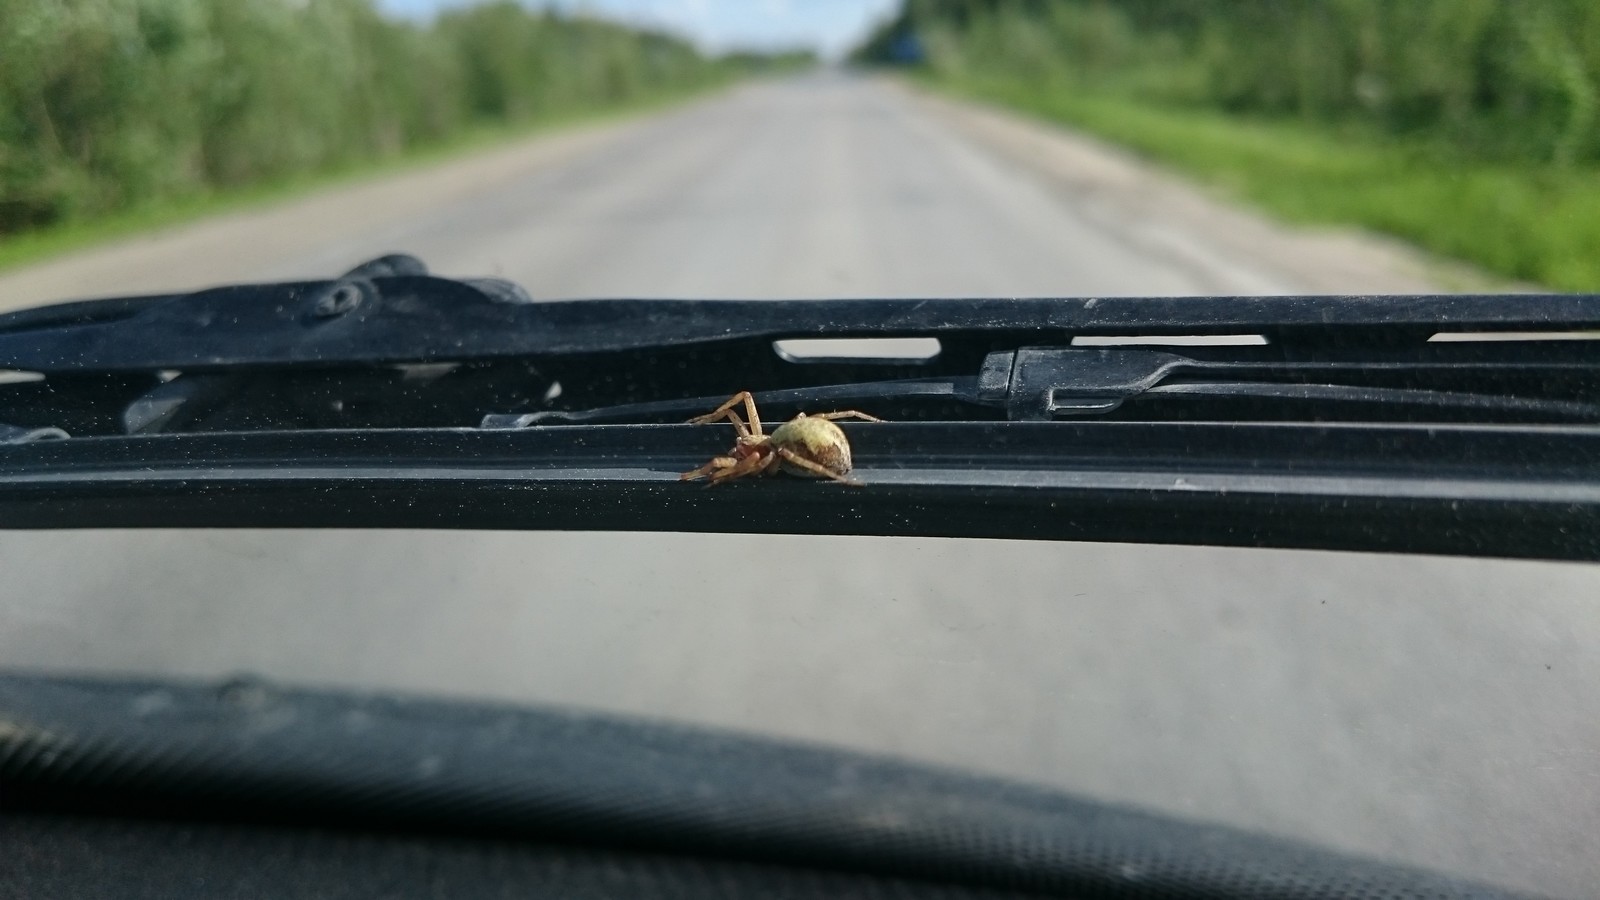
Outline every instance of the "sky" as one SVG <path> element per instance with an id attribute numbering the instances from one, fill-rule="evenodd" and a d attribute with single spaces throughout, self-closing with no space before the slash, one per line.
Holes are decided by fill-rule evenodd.
<path id="1" fill-rule="evenodd" d="M 664 29 L 688 36 L 704 49 L 713 52 L 742 48 L 765 49 L 802 46 L 812 48 L 829 57 L 838 57 L 855 45 L 874 25 L 891 15 L 901 4 L 901 0 L 523 0 L 528 6 L 556 6 Z M 390 13 L 424 19 L 441 8 L 469 4 L 476 0 L 379 0 L 379 5 Z"/>

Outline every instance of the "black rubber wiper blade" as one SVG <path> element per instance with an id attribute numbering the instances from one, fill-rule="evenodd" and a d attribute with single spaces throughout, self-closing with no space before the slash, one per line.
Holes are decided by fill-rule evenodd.
<path id="1" fill-rule="evenodd" d="M 1057 422 L 845 422 L 863 489 L 780 477 L 708 488 L 679 481 L 679 475 L 728 450 L 733 429 L 706 425 L 566 425 L 552 428 L 286 431 L 98 437 L 0 445 L 0 528 L 243 527 L 438 528 L 902 535 L 1284 547 L 1584 560 L 1600 558 L 1600 426 L 1518 426 L 1120 421 L 1083 417 Z"/>
<path id="2" fill-rule="evenodd" d="M 1600 296 L 1257 297 L 762 301 L 636 300 L 534 302 L 515 284 L 431 277 L 415 259 L 380 259 L 329 281 L 234 286 L 177 295 L 88 302 L 0 316 L 0 367 L 43 374 L 42 384 L 0 384 L 0 423 L 86 435 L 350 428 L 506 427 L 683 421 L 742 389 L 755 392 L 770 417 L 855 406 L 883 418 L 956 421 L 1045 421 L 1082 416 L 1167 419 L 1540 423 L 1600 421 L 1600 341 L 1429 342 L 1436 334 L 1472 332 L 1600 333 Z M 938 352 L 915 360 L 796 358 L 777 349 L 784 339 L 936 338 Z M 1079 340 L 1147 340 L 1165 335 L 1212 341 L 1211 347 L 1079 346 Z M 1221 346 L 1225 335 L 1251 337 L 1249 346 Z"/>
<path id="3" fill-rule="evenodd" d="M 1478 295 L 1258 297 L 1138 297 L 809 300 L 598 300 L 535 302 L 517 285 L 495 280 L 456 280 L 429 276 L 419 262 L 396 264 L 393 258 L 373 261 L 337 279 L 228 286 L 169 296 L 111 299 L 0 315 L 0 368 L 62 374 L 284 366 L 348 366 L 660 352 L 707 347 L 754 347 L 784 338 L 929 337 L 940 339 L 943 356 L 979 354 L 1000 346 L 1068 343 L 1074 336 L 1207 336 L 1249 334 L 1279 348 L 1388 348 L 1419 345 L 1440 332 L 1600 332 L 1600 295 Z"/>
<path id="4" fill-rule="evenodd" d="M 1593 355 L 1564 348 L 1519 360 L 1502 352 L 1450 358 L 1296 360 L 1207 358 L 1141 348 L 1030 347 L 987 354 L 975 374 L 830 384 L 752 392 L 759 407 L 782 414 L 859 407 L 906 418 L 918 404 L 945 401 L 937 409 L 950 420 L 1012 419 L 1037 421 L 1117 412 L 1136 399 L 1232 401 L 1237 416 L 1340 418 L 1380 409 L 1388 419 L 1424 420 L 1439 413 L 1495 421 L 1600 422 L 1600 405 L 1582 398 L 1590 395 L 1568 385 L 1575 399 L 1544 395 L 1557 379 L 1597 381 L 1600 363 Z M 682 421 L 722 403 L 726 396 L 696 395 L 653 401 L 559 408 L 520 413 L 493 413 L 483 418 L 481 428 L 509 428 L 569 424 L 631 423 L 640 424 Z M 1537 385 L 1533 394 L 1517 392 L 1500 383 L 1510 376 Z"/>

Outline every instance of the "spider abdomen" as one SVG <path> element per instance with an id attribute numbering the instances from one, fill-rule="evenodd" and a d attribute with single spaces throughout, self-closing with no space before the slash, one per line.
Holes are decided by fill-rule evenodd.
<path id="1" fill-rule="evenodd" d="M 850 447 L 843 430 L 831 421 L 821 418 L 800 416 L 781 425 L 771 433 L 769 440 L 775 448 L 789 451 L 801 458 L 817 464 L 837 476 L 843 476 L 851 472 L 852 464 Z M 786 459 L 779 464 L 784 472 L 801 477 L 820 478 L 821 474 L 794 465 Z"/>

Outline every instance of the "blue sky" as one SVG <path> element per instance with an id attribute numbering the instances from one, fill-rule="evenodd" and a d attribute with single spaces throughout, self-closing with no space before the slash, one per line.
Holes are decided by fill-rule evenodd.
<path id="1" fill-rule="evenodd" d="M 733 48 L 812 47 L 827 55 L 837 55 L 849 49 L 875 24 L 901 6 L 901 0 L 523 0 L 530 6 L 555 6 L 667 29 L 690 37 L 706 50 L 717 51 Z M 475 0 L 378 0 L 380 6 L 391 13 L 425 18 L 441 8 L 468 4 Z"/>

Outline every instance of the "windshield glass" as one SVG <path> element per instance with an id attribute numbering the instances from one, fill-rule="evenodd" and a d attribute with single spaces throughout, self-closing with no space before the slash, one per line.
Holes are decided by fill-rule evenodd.
<path id="1" fill-rule="evenodd" d="M 39 0 L 0 8 L 0 312 L 73 299 L 182 291 L 226 283 L 330 278 L 383 253 L 411 252 L 442 276 L 510 278 L 537 301 L 621 297 L 777 299 L 1373 294 L 1593 288 L 1600 14 L 1576 1 L 1434 5 L 1100 2 L 518 3 L 338 0 Z M 246 673 L 293 683 L 580 706 L 824 742 L 1016 777 L 1194 819 L 1217 821 L 1556 896 L 1584 896 L 1600 878 L 1600 694 L 1600 570 L 1595 565 L 1260 549 L 826 536 L 291 530 L 42 530 L 0 532 L 0 666 L 11 669 L 216 678 Z M 728 371 L 724 397 L 749 386 Z"/>

